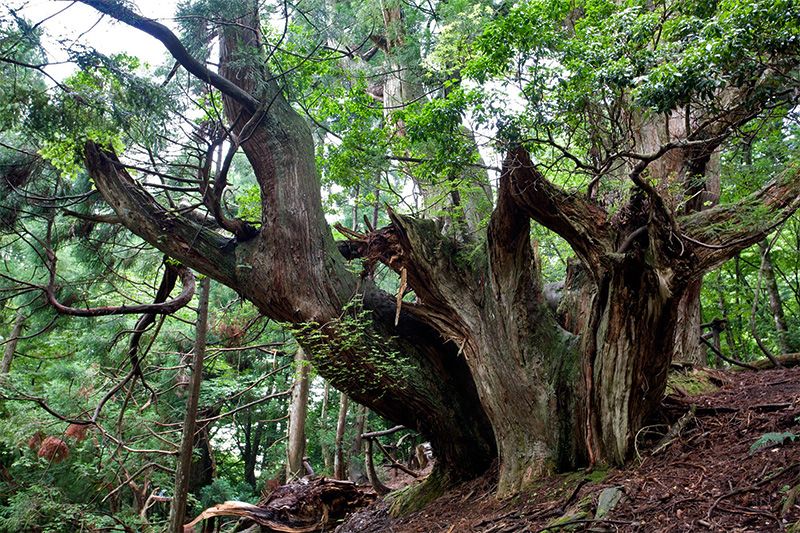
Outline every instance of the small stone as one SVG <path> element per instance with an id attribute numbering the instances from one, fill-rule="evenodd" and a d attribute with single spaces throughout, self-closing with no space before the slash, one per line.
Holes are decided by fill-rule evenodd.
<path id="1" fill-rule="evenodd" d="M 608 487 L 601 492 L 598 500 L 597 511 L 596 509 L 595 519 L 599 519 L 604 517 L 618 504 L 621 499 L 623 494 L 619 487 Z"/>

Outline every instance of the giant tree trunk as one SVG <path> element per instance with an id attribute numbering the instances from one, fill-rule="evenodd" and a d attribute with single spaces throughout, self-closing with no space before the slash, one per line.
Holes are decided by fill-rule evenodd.
<path id="1" fill-rule="evenodd" d="M 644 420 L 661 401 L 666 384 L 668 370 L 672 355 L 672 343 L 681 295 L 673 285 L 673 280 L 667 269 L 652 269 L 638 260 L 632 258 L 623 261 L 618 267 L 605 275 L 601 281 L 589 328 L 584 337 L 584 377 L 590 388 L 590 442 L 593 461 L 620 464 L 626 460 L 633 441 Z"/>
<path id="2" fill-rule="evenodd" d="M 225 110 L 260 185 L 262 197 L 262 230 L 254 236 L 233 240 L 195 223 L 189 218 L 160 206 L 126 171 L 116 155 L 90 142 L 86 146 L 86 164 L 99 191 L 128 228 L 162 251 L 234 288 L 271 318 L 297 325 L 296 337 L 318 369 L 335 386 L 390 420 L 422 431 L 435 447 L 440 467 L 454 480 L 482 473 L 495 456 L 491 427 L 479 402 L 473 378 L 455 346 L 443 342 L 434 328 L 404 311 L 395 324 L 395 298 L 349 271 L 332 237 L 323 212 L 311 133 L 305 120 L 296 113 L 282 95 L 278 83 L 259 60 L 252 60 L 261 46 L 258 29 L 257 10 L 236 6 L 224 15 L 235 23 L 221 27 L 221 77 L 208 71 L 201 75 L 223 91 Z M 104 0 L 85 0 L 100 11 L 161 38 L 180 61 L 193 73 L 205 67 L 196 63 L 163 26 Z M 353 338 L 354 320 L 368 325 L 357 329 L 359 338 Z M 268 112 L 259 111 L 259 102 L 269 103 Z M 396 364 L 386 366 L 387 356 Z"/>
<path id="3" fill-rule="evenodd" d="M 432 441 L 438 461 L 428 483 L 439 488 L 482 472 L 497 453 L 500 458 L 499 495 L 513 494 L 544 473 L 574 464 L 591 452 L 592 461 L 622 462 L 644 417 L 660 398 L 672 354 L 677 304 L 688 285 L 740 249 L 756 242 L 787 213 L 800 207 L 800 179 L 795 175 L 775 181 L 735 206 L 680 214 L 642 174 L 651 163 L 654 177 L 678 161 L 693 161 L 679 179 L 694 176 L 721 140 L 632 160 L 629 180 L 635 185 L 629 222 L 576 193 L 558 188 L 539 173 L 523 146 L 511 146 L 500 179 L 500 190 L 483 248 L 484 256 L 467 259 L 458 239 L 447 238 L 434 223 L 392 214 L 392 224 L 342 247 L 342 254 L 388 265 L 416 292 L 413 304 L 381 292 L 369 278 L 349 272 L 331 236 L 322 208 L 312 140 L 307 124 L 284 98 L 275 77 L 263 66 L 257 9 L 232 5 L 219 32 L 221 55 L 219 74 L 197 65 L 167 29 L 108 0 L 81 0 L 162 40 L 186 69 L 221 90 L 234 144 L 240 142 L 260 186 L 262 209 L 261 229 L 230 239 L 163 208 L 126 172 L 115 155 L 88 142 L 86 162 L 97 189 L 127 227 L 161 250 L 236 289 L 269 317 L 296 325 L 295 335 L 323 376 L 351 398 L 395 422 L 419 429 Z M 569 243 L 596 285 L 591 317 L 581 329 L 584 351 L 581 359 L 575 337 L 559 329 L 545 304 L 529 239 L 531 218 L 558 233 Z M 757 212 L 762 225 L 755 227 L 739 223 Z M 724 138 L 710 130 L 711 140 Z"/>
<path id="4" fill-rule="evenodd" d="M 582 454 L 582 445 L 576 420 L 577 392 L 572 378 L 579 375 L 577 345 L 573 336 L 558 327 L 543 298 L 530 242 L 528 220 L 517 215 L 505 189 L 501 189 L 501 201 L 506 206 L 495 211 L 490 224 L 484 271 L 472 271 L 466 266 L 453 261 L 452 241 L 442 236 L 433 222 L 392 215 L 393 225 L 378 239 L 369 239 L 367 256 L 376 255 L 406 278 L 417 297 L 417 303 L 403 303 L 404 308 L 434 325 L 444 337 L 458 347 L 476 380 L 481 403 L 492 425 L 500 461 L 499 496 L 510 495 L 529 485 L 541 475 L 574 464 Z"/>

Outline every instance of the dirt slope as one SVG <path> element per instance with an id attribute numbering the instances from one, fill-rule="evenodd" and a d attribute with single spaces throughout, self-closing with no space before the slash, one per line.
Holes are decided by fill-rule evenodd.
<path id="1" fill-rule="evenodd" d="M 711 379 L 724 384 L 717 392 L 689 396 L 681 385 L 673 388 L 674 393 L 666 399 L 660 418 L 639 434 L 636 458 L 625 469 L 558 476 L 544 481 L 538 488 L 511 500 L 498 501 L 492 496 L 495 483 L 493 473 L 456 488 L 420 512 L 395 520 L 388 518 L 385 501 L 352 516 L 338 531 L 344 533 L 401 532 L 414 533 L 475 531 L 484 533 L 580 530 L 640 532 L 721 531 L 728 533 L 758 531 L 800 531 L 792 525 L 800 521 L 800 507 L 793 501 L 800 488 L 800 443 L 786 439 L 782 445 L 774 442 L 754 451 L 752 446 L 767 433 L 800 433 L 800 369 L 753 372 L 712 372 Z M 665 446 L 658 443 L 669 429 L 694 406 L 695 411 L 679 434 Z M 618 501 L 600 520 L 596 519 L 599 501 Z"/>

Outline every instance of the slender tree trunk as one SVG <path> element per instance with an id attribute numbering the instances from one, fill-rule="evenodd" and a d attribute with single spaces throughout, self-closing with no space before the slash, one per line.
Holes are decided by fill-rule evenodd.
<path id="1" fill-rule="evenodd" d="M 788 329 L 783 308 L 783 303 L 777 283 L 775 274 L 770 255 L 769 244 L 765 239 L 759 242 L 762 260 L 764 280 L 769 298 L 770 309 L 774 320 L 778 346 L 783 354 L 793 353 L 795 351 L 790 341 Z"/>
<path id="2" fill-rule="evenodd" d="M 364 463 L 360 457 L 363 449 L 361 436 L 364 432 L 367 415 L 367 407 L 360 405 L 356 405 L 356 417 L 355 432 L 350 450 L 348 464 L 348 476 L 351 481 L 358 483 L 364 483 L 367 479 L 364 470 Z"/>
<path id="3" fill-rule="evenodd" d="M 22 332 L 26 318 L 21 309 L 17 313 L 11 334 L 6 342 L 3 359 L 0 365 L 0 375 L 4 375 L 9 373 L 16 350 L 18 342 Z"/>
<path id="4" fill-rule="evenodd" d="M 306 445 L 305 427 L 307 415 L 309 380 L 309 365 L 307 356 L 302 348 L 298 348 L 295 357 L 295 381 L 289 411 L 289 419 L 286 474 L 287 481 L 306 475 L 303 463 Z"/>
<path id="5" fill-rule="evenodd" d="M 678 303 L 677 318 L 675 329 L 675 344 L 673 360 L 697 366 L 705 366 L 707 359 L 707 354 L 700 340 L 702 319 L 701 305 L 700 298 L 703 283 L 700 279 L 690 283 Z"/>
<path id="6" fill-rule="evenodd" d="M 345 469 L 344 444 L 344 437 L 345 433 L 348 408 L 348 397 L 343 393 L 340 394 L 340 406 L 337 421 L 334 456 L 334 475 L 335 479 L 342 480 L 346 479 Z"/>
<path id="7" fill-rule="evenodd" d="M 208 322 L 208 305 L 210 285 L 210 278 L 206 277 L 201 282 L 195 334 L 194 356 L 193 360 L 191 382 L 187 402 L 182 434 L 181 447 L 178 460 L 170 517 L 170 532 L 175 533 L 182 533 L 185 519 L 189 481 L 195 440 L 194 438 L 197 410 L 205 353 Z"/>
<path id="8" fill-rule="evenodd" d="M 328 413 L 330 394 L 330 384 L 326 379 L 324 387 L 323 398 L 319 423 L 319 433 L 321 454 L 323 459 L 324 468 L 326 473 L 332 472 L 333 462 L 333 455 L 328 444 L 328 431 L 329 427 L 328 420 Z"/>
<path id="9" fill-rule="evenodd" d="M 196 425 L 195 434 L 194 451 L 189 484 L 188 491 L 194 493 L 198 491 L 202 488 L 212 483 L 215 475 L 216 466 L 210 439 L 209 432 L 210 424 Z M 198 410 L 198 418 L 204 418 L 215 415 L 203 409 Z"/>
<path id="10" fill-rule="evenodd" d="M 722 319 L 725 323 L 724 335 L 730 354 L 733 359 L 740 360 L 739 350 L 734 337 L 733 332 L 734 327 L 730 320 L 726 295 L 720 284 L 720 276 L 718 276 L 717 286 L 718 284 L 718 307 Z"/>

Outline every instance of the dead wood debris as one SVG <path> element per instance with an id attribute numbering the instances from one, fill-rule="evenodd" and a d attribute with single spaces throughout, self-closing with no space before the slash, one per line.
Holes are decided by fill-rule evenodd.
<path id="1" fill-rule="evenodd" d="M 196 524 L 203 520 L 219 516 L 240 517 L 246 522 L 244 526 L 249 528 L 248 522 L 260 526 L 261 532 L 302 533 L 309 533 L 321 531 L 330 531 L 348 514 L 373 502 L 376 497 L 373 491 L 350 482 L 323 478 L 305 478 L 277 488 L 256 505 L 243 502 L 230 501 L 208 508 L 192 521 L 184 526 L 184 532 L 190 533 Z"/>

